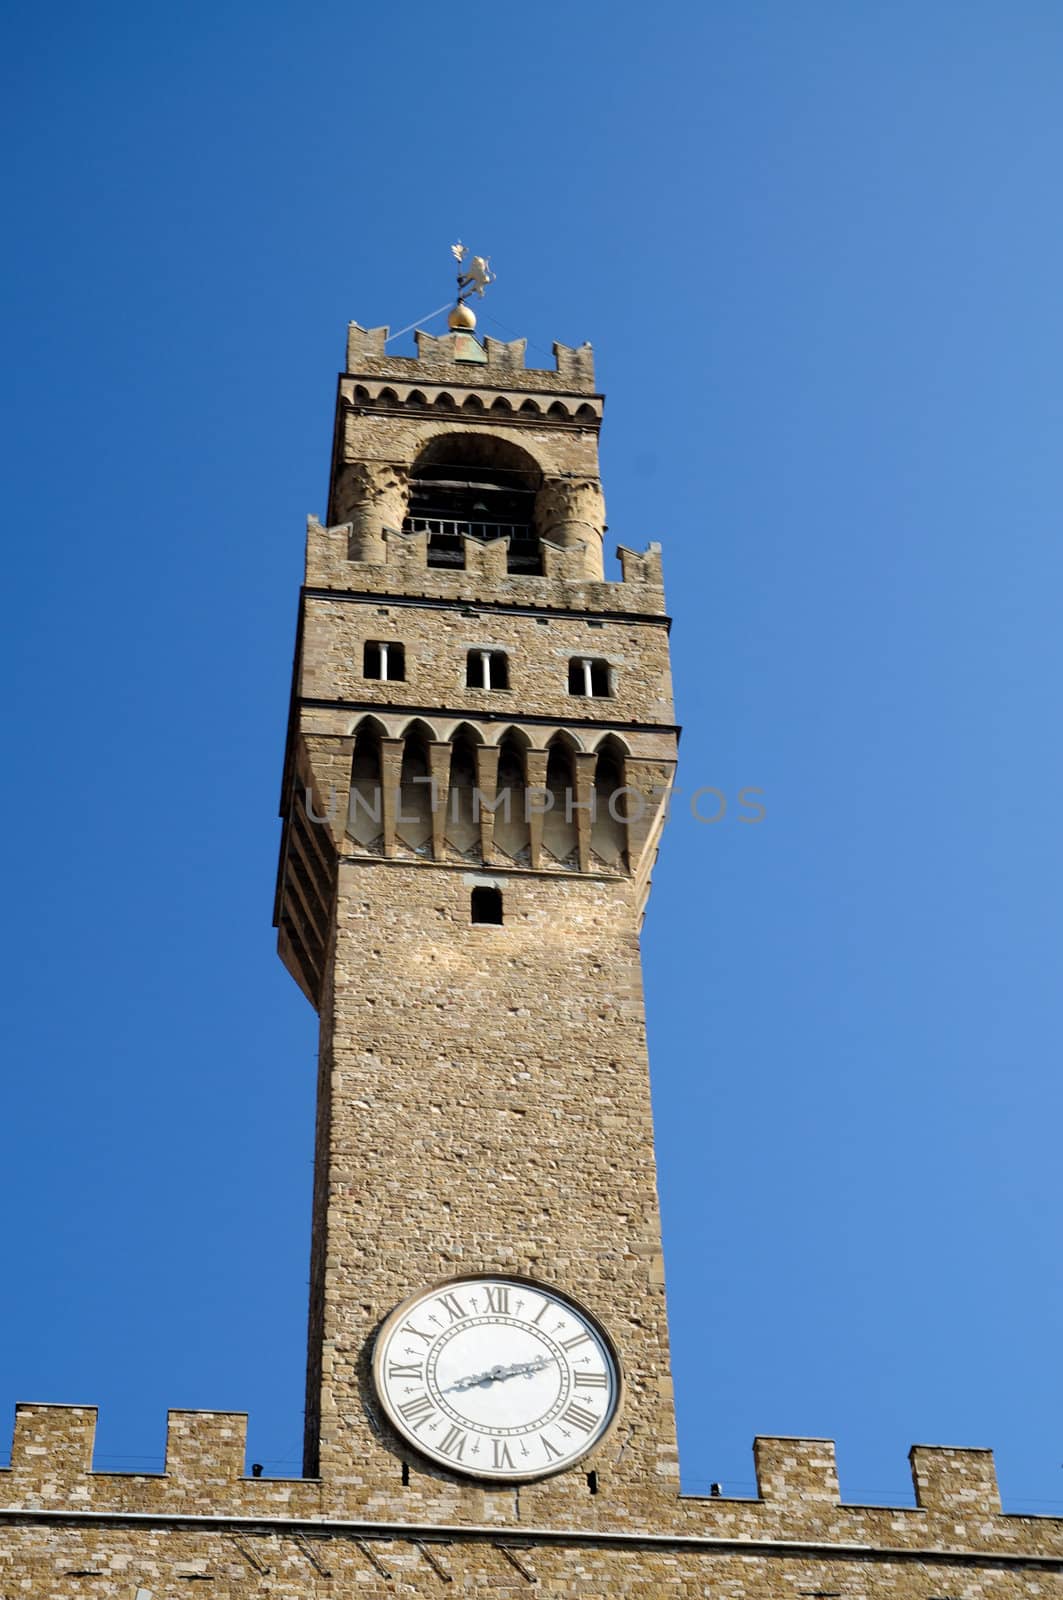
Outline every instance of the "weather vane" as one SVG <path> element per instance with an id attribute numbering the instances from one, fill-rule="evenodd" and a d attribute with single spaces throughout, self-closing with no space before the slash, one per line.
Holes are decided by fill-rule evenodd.
<path id="1" fill-rule="evenodd" d="M 457 288 L 457 299 L 448 319 L 448 325 L 452 331 L 470 330 L 476 327 L 476 315 L 466 303 L 473 293 L 482 297 L 488 285 L 495 281 L 496 275 L 490 270 L 490 259 L 472 255 L 466 270 L 463 265 L 469 253 L 467 248 L 460 240 L 449 248 L 458 265 Z"/>

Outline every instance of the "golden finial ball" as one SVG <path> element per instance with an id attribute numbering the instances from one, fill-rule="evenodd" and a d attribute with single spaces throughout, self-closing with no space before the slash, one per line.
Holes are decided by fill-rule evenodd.
<path id="1" fill-rule="evenodd" d="M 464 303 L 459 303 L 450 312 L 448 318 L 448 326 L 451 331 L 472 331 L 476 325 L 476 317 L 473 311 Z"/>

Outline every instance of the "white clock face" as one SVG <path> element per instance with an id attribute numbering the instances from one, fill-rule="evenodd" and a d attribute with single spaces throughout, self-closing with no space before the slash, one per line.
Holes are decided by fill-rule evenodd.
<path id="1" fill-rule="evenodd" d="M 615 1412 L 620 1390 L 618 1363 L 607 1336 L 589 1316 L 564 1297 L 540 1285 L 520 1280 L 489 1277 L 454 1280 L 410 1298 L 393 1312 L 380 1330 L 374 1352 L 374 1377 L 378 1395 L 393 1426 L 422 1453 L 452 1470 L 488 1479 L 528 1479 L 559 1471 L 580 1459 L 601 1438 Z"/>

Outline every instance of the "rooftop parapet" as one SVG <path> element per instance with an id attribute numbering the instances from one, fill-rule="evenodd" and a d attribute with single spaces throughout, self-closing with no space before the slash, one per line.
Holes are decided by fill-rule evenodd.
<path id="1" fill-rule="evenodd" d="M 450 332 L 436 336 L 421 330 L 416 333 L 417 357 L 404 357 L 387 353 L 388 325 L 367 329 L 352 321 L 348 326 L 346 373 L 350 374 L 395 375 L 438 370 L 441 379 L 470 382 L 470 370 L 483 369 L 482 381 L 507 386 L 520 375 L 520 387 L 592 394 L 595 385 L 593 353 L 590 343 L 574 348 L 554 341 L 552 348 L 555 360 L 554 368 L 526 368 L 527 340 L 502 341 L 488 337 L 481 342 L 470 333 Z"/>
<path id="2" fill-rule="evenodd" d="M 1003 1516 L 991 1450 L 918 1445 L 910 1451 L 916 1508 L 849 1505 L 842 1501 L 832 1440 L 764 1435 L 753 1442 L 759 1500 L 683 1497 L 676 1506 L 687 1532 L 717 1526 L 750 1538 L 777 1536 L 780 1515 L 796 1526 L 816 1527 L 818 1539 L 846 1544 L 862 1539 L 924 1549 L 935 1517 L 944 1519 L 950 1545 L 975 1549 L 1010 1548 L 1032 1519 Z M 246 1413 L 176 1410 L 168 1412 L 165 1470 L 161 1473 L 92 1472 L 96 1407 L 21 1403 L 17 1407 L 10 1469 L 0 1469 L 0 1507 L 102 1510 L 132 1506 L 144 1509 L 186 1511 L 191 1504 L 223 1510 L 269 1503 L 301 1504 L 322 1487 L 314 1480 L 245 1478 Z M 1063 1523 L 1056 1517 L 1033 1518 L 1045 1530 L 1037 1545 L 1063 1554 Z"/>
<path id="3" fill-rule="evenodd" d="M 16 1408 L 8 1492 L 0 1488 L 0 1498 L 9 1503 L 30 1503 L 42 1499 L 83 1501 L 89 1496 L 91 1483 L 100 1478 L 141 1476 L 145 1474 L 93 1474 L 93 1453 L 97 1414 L 96 1407 L 20 1403 Z M 185 1488 L 209 1489 L 238 1480 L 244 1475 L 247 1414 L 210 1411 L 171 1410 L 168 1414 L 164 1476 Z"/>
<path id="4" fill-rule="evenodd" d="M 840 1504 L 840 1493 L 834 1442 L 826 1439 L 809 1439 L 780 1436 L 760 1436 L 754 1442 L 754 1455 L 759 1497 L 765 1501 L 782 1502 L 795 1501 Z"/>
<path id="5" fill-rule="evenodd" d="M 588 565 L 585 540 L 564 545 L 541 539 L 542 574 L 524 574 L 507 572 L 508 539 L 481 540 L 469 534 L 462 537 L 463 567 L 435 567 L 428 564 L 428 534 L 384 525 L 379 560 L 357 559 L 352 553 L 360 544 L 358 525 L 350 522 L 326 525 L 313 515 L 307 518 L 306 586 L 358 593 L 400 594 L 452 601 L 481 600 L 522 606 L 611 611 L 663 616 L 665 609 L 660 543 L 651 542 L 643 553 L 620 547 L 621 581 L 607 581 Z"/>
<path id="6" fill-rule="evenodd" d="M 961 1448 L 916 1445 L 908 1452 L 917 1504 L 920 1508 L 962 1515 L 993 1515 L 1001 1513 L 1001 1505 L 993 1454 L 990 1449 Z"/>

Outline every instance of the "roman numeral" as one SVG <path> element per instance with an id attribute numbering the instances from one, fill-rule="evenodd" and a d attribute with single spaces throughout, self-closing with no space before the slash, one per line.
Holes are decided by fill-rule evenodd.
<path id="1" fill-rule="evenodd" d="M 401 1326 L 400 1331 L 406 1332 L 421 1339 L 427 1344 L 431 1344 L 433 1336 L 425 1333 L 415 1327 L 411 1322 L 408 1321 Z"/>
<path id="2" fill-rule="evenodd" d="M 532 1320 L 532 1324 L 535 1325 L 539 1323 L 544 1314 L 547 1310 L 549 1305 L 548 1301 L 544 1300 L 537 1315 Z"/>
<path id="3" fill-rule="evenodd" d="M 466 1314 L 456 1296 L 450 1292 L 438 1297 L 437 1302 L 448 1312 L 451 1322 L 464 1318 Z"/>
<path id="4" fill-rule="evenodd" d="M 423 1375 L 423 1363 L 401 1364 L 389 1360 L 387 1376 L 389 1381 L 394 1379 L 407 1378 L 421 1379 Z"/>
<path id="5" fill-rule="evenodd" d="M 509 1287 L 502 1285 L 496 1286 L 485 1286 L 484 1290 L 488 1312 L 509 1315 Z"/>
<path id="6" fill-rule="evenodd" d="M 434 1410 L 434 1403 L 428 1395 L 422 1395 L 398 1407 L 403 1417 L 415 1428 L 421 1424 Z"/>
<path id="7" fill-rule="evenodd" d="M 493 1464 L 495 1469 L 508 1468 L 512 1469 L 514 1464 L 507 1444 L 504 1440 L 492 1439 L 494 1457 Z"/>
<path id="8" fill-rule="evenodd" d="M 547 1455 L 548 1459 L 555 1460 L 561 1459 L 562 1452 L 551 1443 L 545 1434 L 541 1434 L 539 1439 L 543 1445 Z"/>
<path id="9" fill-rule="evenodd" d="M 577 1347 L 581 1344 L 590 1340 L 590 1335 L 585 1332 L 581 1332 L 567 1340 L 561 1341 L 562 1348 L 566 1350 L 571 1350 Z"/>
<path id="10" fill-rule="evenodd" d="M 467 1440 L 467 1434 L 455 1426 L 452 1426 L 445 1437 L 440 1442 L 438 1448 L 444 1453 L 451 1455 L 454 1459 L 462 1460 L 464 1450 Z"/>
<path id="11" fill-rule="evenodd" d="M 577 1402 L 571 1402 L 562 1415 L 561 1421 L 569 1423 L 587 1433 L 598 1424 L 599 1419 L 594 1412 Z"/>
<path id="12" fill-rule="evenodd" d="M 580 1388 L 596 1388 L 605 1389 L 609 1387 L 608 1378 L 605 1373 L 580 1373 L 575 1375 L 575 1387 Z"/>

